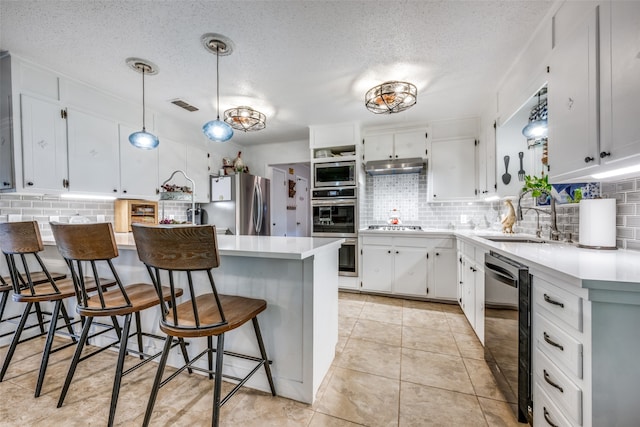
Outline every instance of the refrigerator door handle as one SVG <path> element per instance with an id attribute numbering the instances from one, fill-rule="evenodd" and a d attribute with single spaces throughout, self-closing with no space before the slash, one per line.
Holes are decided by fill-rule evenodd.
<path id="1" fill-rule="evenodd" d="M 262 197 L 260 185 L 254 185 L 254 213 L 253 217 L 256 234 L 260 234 L 262 226 Z"/>

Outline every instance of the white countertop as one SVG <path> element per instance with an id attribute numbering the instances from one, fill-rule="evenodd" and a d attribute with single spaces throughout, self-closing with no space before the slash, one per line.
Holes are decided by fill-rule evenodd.
<path id="1" fill-rule="evenodd" d="M 502 254 L 526 265 L 531 269 L 541 269 L 552 270 L 572 277 L 582 281 L 584 287 L 592 287 L 593 282 L 616 282 L 636 284 L 640 292 L 640 252 L 628 250 L 601 250 L 581 248 L 576 245 L 562 242 L 532 243 L 495 242 L 482 238 L 482 236 L 501 235 L 501 233 L 490 233 L 480 231 L 456 231 L 455 236 Z M 521 235 L 514 235 L 514 237 L 531 237 L 535 240 L 535 236 Z"/>
<path id="2" fill-rule="evenodd" d="M 290 237 L 266 236 L 251 236 L 217 235 L 220 256 L 236 256 L 247 257 L 302 260 L 312 256 L 320 251 L 336 249 L 344 242 L 344 238 Z M 115 233 L 117 247 L 122 250 L 135 250 L 135 242 L 132 233 Z M 52 239 L 43 242 L 48 245 L 56 245 Z"/>
<path id="3" fill-rule="evenodd" d="M 581 281 L 583 287 L 595 287 L 602 288 L 608 286 L 616 287 L 612 283 L 628 284 L 632 283 L 637 286 L 640 292 L 640 252 L 628 250 L 601 250 L 580 248 L 575 244 L 560 242 L 534 243 L 495 242 L 482 238 L 482 236 L 498 236 L 510 238 L 527 238 L 535 240 L 535 236 L 522 234 L 506 235 L 499 231 L 489 229 L 461 230 L 430 229 L 426 228 L 421 231 L 392 231 L 363 229 L 358 232 L 361 236 L 377 235 L 382 236 L 431 237 L 443 235 L 460 238 L 489 250 L 495 251 L 522 263 L 532 269 L 537 269 L 560 273 Z M 601 283 L 610 281 L 609 285 Z"/>

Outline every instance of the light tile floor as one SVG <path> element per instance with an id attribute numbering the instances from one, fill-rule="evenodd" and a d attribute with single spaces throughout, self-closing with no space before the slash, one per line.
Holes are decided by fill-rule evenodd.
<path id="1" fill-rule="evenodd" d="M 316 403 L 309 405 L 244 388 L 224 406 L 221 414 L 223 426 L 307 426 L 311 427 L 386 426 L 518 426 L 508 406 L 497 389 L 483 357 L 482 347 L 458 306 L 346 293 L 340 293 L 339 339 L 335 360 L 319 391 Z M 102 426 L 106 424 L 116 353 L 105 352 L 80 364 L 63 408 L 55 408 L 73 348 L 52 355 L 41 398 L 33 397 L 43 340 L 37 339 L 20 346 L 0 387 L 0 426 Z M 211 423 L 212 382 L 199 375 L 188 376 L 185 372 L 161 390 L 152 421 L 152 426 L 205 426 Z M 152 363 L 126 377 L 123 382 L 116 419 L 120 426 L 141 426 L 156 365 Z M 4 358 L 6 347 L 0 350 L 0 361 Z"/>

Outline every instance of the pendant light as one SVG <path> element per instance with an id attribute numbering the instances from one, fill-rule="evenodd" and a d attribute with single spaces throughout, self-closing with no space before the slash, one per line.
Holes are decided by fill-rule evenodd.
<path id="1" fill-rule="evenodd" d="M 401 112 L 415 105 L 417 100 L 417 90 L 416 86 L 408 82 L 396 81 L 388 81 L 370 89 L 365 95 L 365 105 L 367 109 L 376 114 L 389 114 Z"/>
<path id="2" fill-rule="evenodd" d="M 256 131 L 264 129 L 266 126 L 266 116 L 262 113 L 247 106 L 241 106 L 224 111 L 224 121 L 229 124 L 232 128 L 246 132 L 249 131 Z"/>
<path id="3" fill-rule="evenodd" d="M 233 135 L 233 129 L 225 122 L 220 120 L 219 111 L 220 111 L 219 102 L 219 59 L 220 55 L 229 55 L 232 50 L 231 45 L 225 37 L 217 34 L 204 34 L 201 39 L 205 48 L 211 52 L 215 52 L 216 56 L 216 82 L 217 118 L 204 124 L 203 129 L 204 134 L 211 140 L 217 142 L 227 142 Z"/>
<path id="4" fill-rule="evenodd" d="M 154 149 L 159 145 L 159 141 L 158 137 L 146 131 L 145 124 L 145 89 L 144 80 L 145 74 L 154 75 L 158 73 L 158 67 L 147 61 L 137 58 L 128 58 L 126 62 L 133 70 L 142 74 L 142 130 L 131 134 L 128 139 L 132 145 L 138 148 L 147 150 Z"/>
<path id="5" fill-rule="evenodd" d="M 522 133 L 527 139 L 537 141 L 546 138 L 548 134 L 547 107 L 547 102 L 546 98 L 541 104 L 540 97 L 548 92 L 546 88 L 543 88 L 537 93 L 538 101 L 537 105 L 532 108 L 529 118 L 529 123 L 523 128 Z"/>

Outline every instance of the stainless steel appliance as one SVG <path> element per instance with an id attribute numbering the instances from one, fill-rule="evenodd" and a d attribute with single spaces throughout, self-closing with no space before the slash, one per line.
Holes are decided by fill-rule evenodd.
<path id="1" fill-rule="evenodd" d="M 485 255 L 485 359 L 493 374 L 500 389 L 509 403 L 513 403 L 518 421 L 532 423 L 531 360 L 531 343 L 530 320 L 531 282 L 528 267 L 492 251 Z"/>
<path id="2" fill-rule="evenodd" d="M 270 213 L 270 180 L 265 178 L 245 173 L 230 176 L 230 200 L 215 201 L 200 206 L 205 211 L 208 222 L 220 228 L 227 228 L 231 234 L 244 235 L 270 235 L 271 230 Z M 217 178 L 212 176 L 212 180 Z"/>
<path id="3" fill-rule="evenodd" d="M 338 162 L 314 163 L 314 188 L 337 187 L 355 187 L 357 183 L 356 172 L 356 161 L 344 161 L 342 162 Z"/>
<path id="4" fill-rule="evenodd" d="M 329 199 L 327 200 L 312 200 L 312 215 L 313 219 L 312 226 L 312 237 L 357 237 L 357 227 L 358 211 L 356 199 Z"/>
<path id="5" fill-rule="evenodd" d="M 358 211 L 355 187 L 345 188 L 317 189 L 312 191 L 312 237 L 344 237 L 345 241 L 339 250 L 339 274 L 343 276 L 358 276 L 358 245 L 357 241 L 358 219 Z"/>

